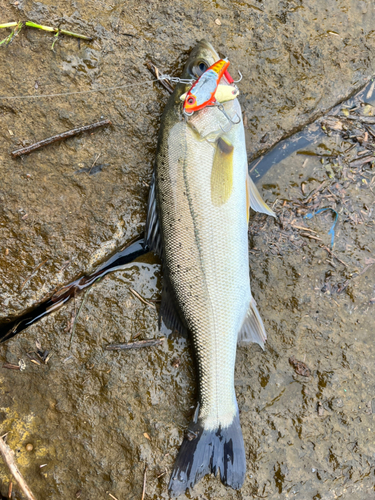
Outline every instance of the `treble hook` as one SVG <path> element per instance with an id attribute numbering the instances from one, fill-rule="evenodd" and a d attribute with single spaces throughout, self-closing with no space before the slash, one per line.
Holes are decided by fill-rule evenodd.
<path id="1" fill-rule="evenodd" d="M 241 122 L 241 118 L 239 117 L 237 113 L 236 113 L 235 117 L 236 115 L 238 119 L 238 121 L 235 121 L 231 118 L 229 116 L 226 112 L 223 105 L 221 104 L 219 104 L 218 107 L 218 109 L 222 112 L 229 122 L 230 122 L 234 125 L 236 125 L 240 123 Z"/>
<path id="2" fill-rule="evenodd" d="M 236 81 L 233 81 L 233 83 L 239 83 L 243 78 L 243 76 L 239 70 L 237 70 L 240 76 L 240 79 Z"/>

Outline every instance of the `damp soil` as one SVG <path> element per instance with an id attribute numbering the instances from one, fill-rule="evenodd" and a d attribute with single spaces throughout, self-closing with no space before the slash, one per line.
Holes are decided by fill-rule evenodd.
<path id="1" fill-rule="evenodd" d="M 35 29 L 23 30 L 8 47 L 0 46 L 0 96 L 39 95 L 83 91 L 126 84 L 133 85 L 121 90 L 39 99 L 0 100 L 0 225 L 0 317 L 15 316 L 81 275 L 91 273 L 100 262 L 142 232 L 160 117 L 168 96 L 164 89 L 150 81 L 146 63 L 151 60 L 166 73 L 178 74 L 189 51 L 203 36 L 230 59 L 233 76 L 238 68 L 244 76 L 240 86 L 249 155 L 260 190 L 278 214 L 277 221 L 254 213 L 249 228 L 252 289 L 269 334 L 265 352 L 252 345 L 238 349 L 235 381 L 248 464 L 247 478 L 241 491 L 227 490 L 217 478 L 205 477 L 185 499 L 361 499 L 374 497 L 375 351 L 372 338 L 375 297 L 373 170 L 370 163 L 357 166 L 361 153 L 372 156 L 371 135 L 357 118 L 347 125 L 347 115 L 372 116 L 370 85 L 356 111 L 351 104 L 338 111 L 343 128 L 325 125 L 320 138 L 273 162 L 266 174 L 257 176 L 256 163 L 281 139 L 292 135 L 357 91 L 375 74 L 375 12 L 371 1 L 313 1 L 195 2 L 103 2 L 58 2 L 2 1 L 1 22 L 26 19 L 96 37 L 92 43 L 61 36 L 51 52 L 52 35 Z M 141 498 L 146 463 L 146 498 L 166 498 L 170 470 L 196 402 L 196 377 L 189 340 L 173 335 L 159 346 L 124 352 L 105 351 L 105 344 L 158 337 L 156 309 L 140 301 L 129 289 L 148 299 L 160 299 L 160 263 L 150 254 L 107 277 L 57 311 L 0 346 L 0 364 L 25 364 L 24 371 L 0 368 L 0 430 L 15 453 L 18 464 L 37 499 Z M 15 160 L 10 151 L 44 138 L 104 118 L 111 120 L 114 126 L 66 140 Z M 7 494 L 10 475 L 0 463 L 0 493 Z M 298 374 L 289 357 L 307 365 L 310 377 Z M 334 209 L 338 213 L 333 250 L 329 254 Z M 36 353 L 53 353 L 46 365 Z M 331 209 L 307 219 L 303 217 L 326 207 Z M 13 499 L 23 498 L 14 486 Z"/>

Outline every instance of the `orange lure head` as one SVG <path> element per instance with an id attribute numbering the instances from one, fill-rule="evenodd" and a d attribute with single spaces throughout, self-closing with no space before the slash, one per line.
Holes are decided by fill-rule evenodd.
<path id="1" fill-rule="evenodd" d="M 193 85 L 187 94 L 183 106 L 184 113 L 189 115 L 196 111 L 205 108 L 203 107 L 214 105 L 216 101 L 215 94 L 220 81 L 224 74 L 228 74 L 227 69 L 231 63 L 225 59 L 220 59 L 206 70 Z"/>

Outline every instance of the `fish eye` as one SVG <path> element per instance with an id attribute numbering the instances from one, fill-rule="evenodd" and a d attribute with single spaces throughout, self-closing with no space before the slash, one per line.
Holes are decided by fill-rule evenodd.
<path id="1" fill-rule="evenodd" d="M 187 102 L 188 104 L 193 105 L 195 101 L 196 100 L 192 97 L 188 98 Z"/>
<path id="2" fill-rule="evenodd" d="M 206 71 L 207 69 L 207 67 L 205 63 L 201 62 L 198 66 L 199 69 L 202 73 Z"/>
<path id="3" fill-rule="evenodd" d="M 192 75 L 197 78 L 198 78 L 208 69 L 209 65 L 209 64 L 204 61 L 198 61 L 193 67 L 191 71 Z"/>

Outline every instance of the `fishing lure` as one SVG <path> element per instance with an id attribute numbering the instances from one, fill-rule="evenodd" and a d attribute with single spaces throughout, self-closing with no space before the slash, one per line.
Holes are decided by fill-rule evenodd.
<path id="1" fill-rule="evenodd" d="M 202 109 L 207 106 L 211 106 L 216 104 L 217 100 L 215 96 L 220 81 L 225 74 L 227 79 L 233 81 L 227 70 L 230 64 L 230 62 L 226 59 L 220 59 L 206 70 L 194 84 L 187 93 L 183 106 L 184 113 L 189 116 L 194 112 Z"/>
<path id="2" fill-rule="evenodd" d="M 220 103 L 227 102 L 234 99 L 239 95 L 239 91 L 237 87 L 233 85 L 229 85 L 219 84 L 215 93 L 215 98 L 217 103 Z M 180 96 L 180 101 L 185 101 L 187 94 L 187 93 L 184 94 Z"/>

